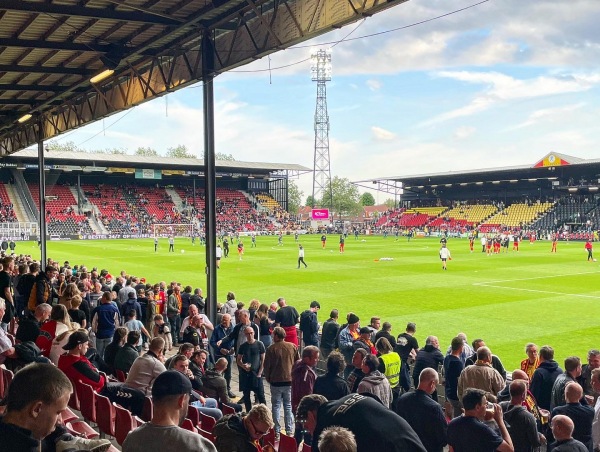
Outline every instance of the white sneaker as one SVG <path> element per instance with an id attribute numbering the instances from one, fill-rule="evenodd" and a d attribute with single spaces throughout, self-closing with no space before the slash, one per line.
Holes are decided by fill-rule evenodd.
<path id="1" fill-rule="evenodd" d="M 78 437 L 74 437 L 70 440 L 61 440 L 56 443 L 56 452 L 69 452 L 80 451 L 103 452 L 107 451 L 111 447 L 111 442 L 107 439 L 89 439 Z"/>

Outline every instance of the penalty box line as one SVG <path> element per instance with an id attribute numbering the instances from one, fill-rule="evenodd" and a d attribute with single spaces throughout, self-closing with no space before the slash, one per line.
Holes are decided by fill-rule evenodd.
<path id="1" fill-rule="evenodd" d="M 600 296 L 589 295 L 585 294 L 575 294 L 544 290 L 521 288 L 496 285 L 498 283 L 524 281 L 544 279 L 591 274 L 597 274 L 599 271 L 592 271 L 590 272 L 584 272 L 567 274 L 557 275 L 550 275 L 526 278 L 490 281 L 488 282 L 473 283 L 474 286 L 497 288 L 504 289 L 539 293 L 543 293 L 555 295 L 560 295 L 585 298 L 600 299 Z"/>

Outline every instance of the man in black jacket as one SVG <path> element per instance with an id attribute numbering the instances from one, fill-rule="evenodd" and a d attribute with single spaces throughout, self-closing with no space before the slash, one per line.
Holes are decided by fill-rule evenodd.
<path id="1" fill-rule="evenodd" d="M 548 346 L 543 346 L 539 352 L 540 363 L 533 375 L 530 386 L 530 390 L 532 394 L 537 402 L 539 407 L 550 411 L 552 390 L 555 380 L 563 371 L 554 359 L 554 351 L 552 347 Z"/>
<path id="2" fill-rule="evenodd" d="M 317 313 L 320 309 L 320 305 L 318 301 L 311 301 L 309 309 L 304 311 L 300 316 L 300 324 L 299 328 L 301 332 L 303 341 L 305 346 L 313 345 L 319 347 L 319 338 L 318 334 L 319 330 L 319 326 L 317 318 Z"/>
<path id="3" fill-rule="evenodd" d="M 321 355 L 323 359 L 327 359 L 328 355 L 335 349 L 337 348 L 336 340 L 337 338 L 340 326 L 337 322 L 339 314 L 337 309 L 333 309 L 330 314 L 329 318 L 323 325 L 321 337 Z"/>
<path id="4" fill-rule="evenodd" d="M 425 452 L 426 450 L 421 441 L 412 428 L 404 419 L 384 406 L 372 394 L 351 394 L 338 400 L 328 402 L 325 397 L 315 394 L 304 396 L 297 409 L 297 418 L 303 422 L 305 427 L 312 435 L 312 452 L 319 452 L 318 440 L 322 431 L 328 427 L 336 425 L 349 429 L 355 435 L 358 452 L 375 451 L 398 452 Z"/>
<path id="5" fill-rule="evenodd" d="M 439 342 L 437 336 L 428 336 L 426 340 L 426 344 L 424 348 L 420 349 L 417 354 L 413 370 L 413 378 L 415 387 L 417 387 L 419 383 L 419 377 L 422 370 L 426 368 L 431 368 L 437 371 L 439 366 L 443 364 L 444 356 L 439 349 Z M 437 391 L 434 391 L 431 395 L 433 400 L 437 401 Z"/>

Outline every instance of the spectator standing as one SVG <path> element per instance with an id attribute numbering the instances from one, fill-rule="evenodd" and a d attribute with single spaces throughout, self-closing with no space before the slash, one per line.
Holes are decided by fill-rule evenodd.
<path id="1" fill-rule="evenodd" d="M 552 347 L 548 346 L 543 346 L 540 350 L 539 355 L 540 363 L 538 367 L 535 371 L 531 380 L 530 391 L 540 407 L 546 410 L 550 410 L 553 386 L 556 379 L 562 372 L 562 370 L 554 359 L 554 351 Z"/>
<path id="2" fill-rule="evenodd" d="M 345 362 L 342 354 L 336 351 L 337 352 L 331 352 L 327 359 L 326 365 L 327 371 L 324 375 L 318 376 L 314 384 L 313 393 L 322 395 L 329 400 L 336 400 L 349 394 L 350 392 L 345 380 L 339 376 L 345 367 Z"/>
<path id="3" fill-rule="evenodd" d="M 462 414 L 462 405 L 458 393 L 458 380 L 464 368 L 464 364 L 461 359 L 464 343 L 463 339 L 458 336 L 452 340 L 451 347 L 451 353 L 444 358 L 443 369 L 444 367 L 445 385 L 445 394 L 447 402 L 451 407 L 446 406 L 446 413 L 449 417 L 456 418 Z"/>
<path id="4" fill-rule="evenodd" d="M 299 345 L 297 330 L 297 326 L 300 317 L 296 309 L 291 306 L 287 306 L 285 298 L 281 297 L 277 301 L 279 308 L 276 314 L 276 325 L 282 327 L 286 332 L 286 336 L 285 340 L 292 343 L 298 347 Z"/>
<path id="5" fill-rule="evenodd" d="M 304 345 L 305 346 L 313 345 L 314 346 L 319 347 L 319 325 L 317 317 L 317 313 L 320 309 L 320 305 L 318 301 L 312 301 L 309 308 L 300 314 L 300 323 L 299 328 Z"/>
<path id="6" fill-rule="evenodd" d="M 488 404 L 484 390 L 470 388 L 465 393 L 461 401 L 464 408 L 464 416 L 457 417 L 449 423 L 447 432 L 448 436 L 448 442 L 455 452 L 492 452 L 496 451 L 503 452 L 514 452 L 514 446 L 503 419 L 503 413 L 501 407 L 496 404 L 490 404 L 493 408 L 493 418 L 496 422 L 500 432 L 500 436 L 483 422 Z"/>
<path id="7" fill-rule="evenodd" d="M 255 339 L 255 330 L 250 326 L 246 326 L 243 331 L 246 336 L 246 342 L 239 347 L 236 361 L 239 369 L 240 389 L 244 395 L 244 402 L 247 413 L 252 407 L 250 396 L 251 391 L 255 393 L 260 403 L 266 403 L 262 378 L 265 356 L 265 348 L 263 344 Z"/>
<path id="8" fill-rule="evenodd" d="M 303 349 L 302 358 L 295 363 L 292 369 L 292 406 L 293 412 L 295 412 L 301 399 L 306 395 L 313 393 L 314 386 L 317 376 L 314 369 L 318 362 L 319 358 L 319 349 L 314 346 L 308 346 Z M 299 445 L 303 437 L 303 426 L 297 421 L 294 436 Z M 304 436 L 305 442 L 310 442 L 310 437 Z"/>
<path id="9" fill-rule="evenodd" d="M 442 365 L 444 360 L 444 356 L 439 349 L 439 342 L 437 336 L 428 336 L 426 340 L 426 344 L 424 348 L 419 350 L 417 353 L 413 370 L 413 378 L 415 387 L 418 386 L 418 380 L 421 371 L 427 367 L 432 368 L 437 371 L 440 365 Z M 433 391 L 432 396 L 433 400 L 437 401 L 437 391 Z"/>
<path id="10" fill-rule="evenodd" d="M 92 311 L 92 330 L 96 337 L 96 349 L 99 356 L 103 358 L 105 348 L 112 340 L 115 330 L 119 324 L 119 311 L 115 304 L 113 304 L 112 299 L 111 292 L 104 292 L 104 293 L 101 299 L 101 304 Z"/>
<path id="11" fill-rule="evenodd" d="M 328 320 L 324 322 L 322 329 L 320 351 L 323 358 L 326 359 L 331 352 L 336 348 L 337 348 L 336 341 L 339 331 L 339 325 L 337 321 L 339 314 L 337 309 L 333 309 L 331 312 Z"/>
<path id="12" fill-rule="evenodd" d="M 428 452 L 442 452 L 447 442 L 447 422 L 443 412 L 439 404 L 432 399 L 430 395 L 434 392 L 439 381 L 438 373 L 433 369 L 429 368 L 425 368 L 421 373 L 419 377 L 419 384 L 415 391 L 406 393 L 399 398 L 396 412 L 407 421 L 421 440 Z"/>
<path id="13" fill-rule="evenodd" d="M 417 339 L 414 336 L 416 332 L 416 324 L 412 322 L 409 322 L 404 333 L 400 334 L 397 339 L 397 343 L 395 350 L 400 356 L 402 365 L 401 366 L 400 385 L 405 392 L 410 391 L 411 384 L 409 359 L 415 359 L 419 348 Z"/>
<path id="14" fill-rule="evenodd" d="M 292 369 L 295 363 L 299 358 L 298 349 L 292 344 L 285 341 L 285 330 L 280 327 L 275 327 L 273 334 L 273 344 L 266 349 L 264 369 L 264 374 L 265 378 L 270 385 L 272 412 L 275 428 L 276 435 L 279 435 L 281 431 L 280 421 L 280 411 L 282 404 L 284 411 L 285 433 L 291 436 L 294 430 L 294 420 L 291 401 Z"/>

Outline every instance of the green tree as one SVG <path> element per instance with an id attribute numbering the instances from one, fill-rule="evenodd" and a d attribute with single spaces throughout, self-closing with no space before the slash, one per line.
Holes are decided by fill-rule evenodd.
<path id="1" fill-rule="evenodd" d="M 293 214 L 297 214 L 301 205 L 303 193 L 298 186 L 294 181 L 288 180 L 288 212 Z"/>
<path id="2" fill-rule="evenodd" d="M 189 152 L 189 151 L 185 145 L 178 145 L 178 146 L 167 149 L 166 156 L 172 158 L 195 158 L 197 157 L 193 154 Z"/>
<path id="3" fill-rule="evenodd" d="M 84 150 L 78 149 L 73 141 L 68 141 L 64 143 L 60 143 L 56 141 L 49 141 L 47 144 L 48 151 L 67 152 L 85 152 Z"/>
<path id="4" fill-rule="evenodd" d="M 357 187 L 346 178 L 340 178 L 336 175 L 331 181 L 331 190 L 327 189 L 324 195 L 321 203 L 323 207 L 332 207 L 335 212 L 340 216 L 357 215 L 362 212 L 362 207 L 359 202 L 359 192 Z"/>
<path id="5" fill-rule="evenodd" d="M 306 203 L 305 205 L 313 208 L 317 205 L 316 201 L 312 195 L 308 195 L 306 199 Z"/>
<path id="6" fill-rule="evenodd" d="M 150 157 L 156 157 L 159 155 L 157 151 L 156 150 L 149 147 L 139 147 L 135 150 L 134 155 Z"/>
<path id="7" fill-rule="evenodd" d="M 390 209 L 396 208 L 395 207 L 396 203 L 394 199 L 390 198 L 389 198 L 385 200 L 384 204 Z"/>
<path id="8" fill-rule="evenodd" d="M 375 204 L 375 200 L 372 194 L 368 192 L 364 192 L 360 197 L 360 204 L 363 206 L 374 206 Z"/>
<path id="9" fill-rule="evenodd" d="M 232 154 L 228 154 L 219 152 L 216 152 L 215 155 L 215 159 L 218 160 L 230 161 L 234 161 L 236 160 L 233 156 Z"/>
<path id="10" fill-rule="evenodd" d="M 107 148 L 103 151 L 91 151 L 89 152 L 96 153 L 101 153 L 117 155 L 126 155 L 127 153 L 127 149 L 125 148 Z"/>

